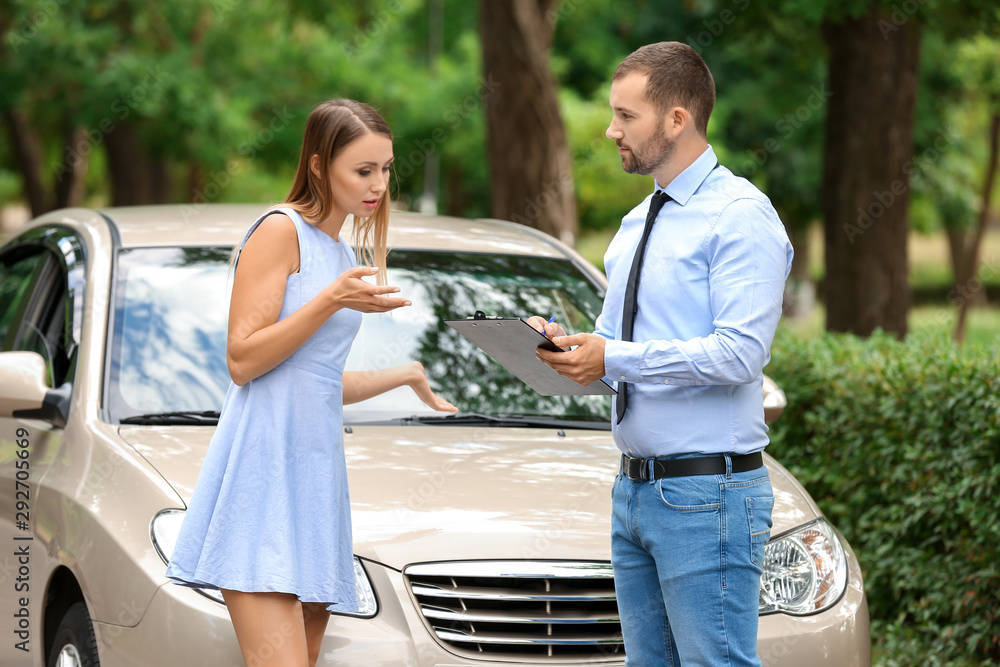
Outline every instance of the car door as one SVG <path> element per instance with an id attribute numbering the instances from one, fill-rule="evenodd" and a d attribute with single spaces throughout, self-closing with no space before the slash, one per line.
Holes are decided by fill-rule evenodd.
<path id="1" fill-rule="evenodd" d="M 41 631 L 48 558 L 44 551 L 45 545 L 33 512 L 37 505 L 45 472 L 62 445 L 62 425 L 59 419 L 0 419 L 0 587 L 0 607 L 13 627 L 14 637 L 1 651 L 3 665 L 42 665 L 43 649 Z M 81 291 L 72 289 L 70 281 L 74 256 L 82 260 L 82 245 L 66 230 L 37 230 L 0 254 L 0 351 L 30 351 L 39 353 L 45 361 L 48 386 L 59 389 L 66 406 L 72 393 L 79 330 L 73 296 Z"/>

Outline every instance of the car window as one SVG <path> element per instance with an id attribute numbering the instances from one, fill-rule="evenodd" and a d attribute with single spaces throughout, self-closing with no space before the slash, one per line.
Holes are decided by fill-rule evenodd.
<path id="1" fill-rule="evenodd" d="M 382 316 L 366 316 L 347 361 L 347 370 L 365 370 L 388 367 L 416 360 L 424 364 L 434 389 L 466 412 L 527 416 L 551 416 L 577 420 L 607 421 L 610 413 L 610 398 L 603 396 L 540 396 L 443 321 L 465 318 L 480 310 L 488 316 L 527 317 L 531 315 L 554 316 L 570 332 L 592 332 L 603 303 L 598 287 L 569 260 L 501 254 L 395 251 L 390 256 L 389 283 L 398 286 L 413 305 Z M 345 407 L 345 423 L 357 422 L 429 413 L 429 409 L 407 389 L 398 389 L 361 403 Z"/>
<path id="2" fill-rule="evenodd" d="M 598 285 L 569 260 L 500 254 L 394 250 L 390 256 L 388 278 L 414 305 L 385 315 L 365 315 L 345 369 L 362 371 L 397 366 L 416 359 L 425 365 L 432 387 L 465 411 L 491 414 L 537 416 L 604 422 L 610 414 L 610 399 L 605 396 L 541 397 L 442 321 L 471 316 L 477 309 L 496 316 L 554 315 L 569 331 L 592 331 L 603 302 Z M 152 413 L 220 411 L 230 382 L 225 359 L 229 300 L 229 248 L 142 248 L 122 250 L 118 258 L 107 406 L 112 420 Z M 431 412 L 409 389 L 400 389 L 345 408 L 345 423 L 397 418 Z"/>
<path id="3" fill-rule="evenodd" d="M 38 270 L 12 349 L 22 351 L 32 351 L 41 355 L 46 363 L 48 383 L 50 387 L 58 387 L 71 378 L 71 373 L 76 357 L 76 350 L 70 330 L 71 306 L 68 295 L 66 274 L 61 264 L 53 255 L 46 253 L 46 259 Z"/>
<path id="4" fill-rule="evenodd" d="M 107 406 L 114 418 L 159 412 L 220 410 L 230 381 L 226 361 L 226 343 L 229 301 L 227 278 L 231 248 L 177 248 L 125 249 L 119 253 L 116 281 L 113 342 L 111 346 L 110 386 L 107 395 Z"/>
<path id="5" fill-rule="evenodd" d="M 31 246 L 22 246 L 5 253 L 0 260 L 0 345 L 5 352 L 13 349 L 13 342 L 27 302 L 31 287 L 39 270 L 47 256 L 43 248 Z"/>

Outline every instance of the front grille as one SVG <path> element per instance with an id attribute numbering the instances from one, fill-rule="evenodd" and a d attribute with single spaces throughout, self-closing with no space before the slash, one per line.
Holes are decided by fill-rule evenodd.
<path id="1" fill-rule="evenodd" d="M 404 570 L 408 585 L 425 622 L 438 640 L 451 651 L 467 657 L 496 659 L 581 658 L 594 661 L 624 659 L 624 651 L 610 563 L 551 561 L 473 561 L 411 565 Z"/>

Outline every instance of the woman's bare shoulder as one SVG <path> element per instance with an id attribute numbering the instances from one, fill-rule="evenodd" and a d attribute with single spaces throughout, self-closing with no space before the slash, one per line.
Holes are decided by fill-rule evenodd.
<path id="1" fill-rule="evenodd" d="M 241 253 L 241 263 L 248 260 L 252 263 L 262 262 L 270 264 L 275 263 L 284 263 L 288 265 L 291 273 L 298 269 L 298 242 L 297 233 L 294 223 L 289 216 L 283 213 L 277 212 L 269 215 L 265 218 L 260 223 L 247 240 Z"/>

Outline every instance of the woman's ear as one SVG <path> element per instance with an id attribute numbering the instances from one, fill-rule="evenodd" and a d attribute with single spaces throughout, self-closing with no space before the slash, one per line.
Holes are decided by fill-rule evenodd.
<path id="1" fill-rule="evenodd" d="M 309 160 L 309 167 L 310 171 L 314 176 L 318 178 L 320 177 L 319 162 L 319 154 L 313 154 Z"/>

